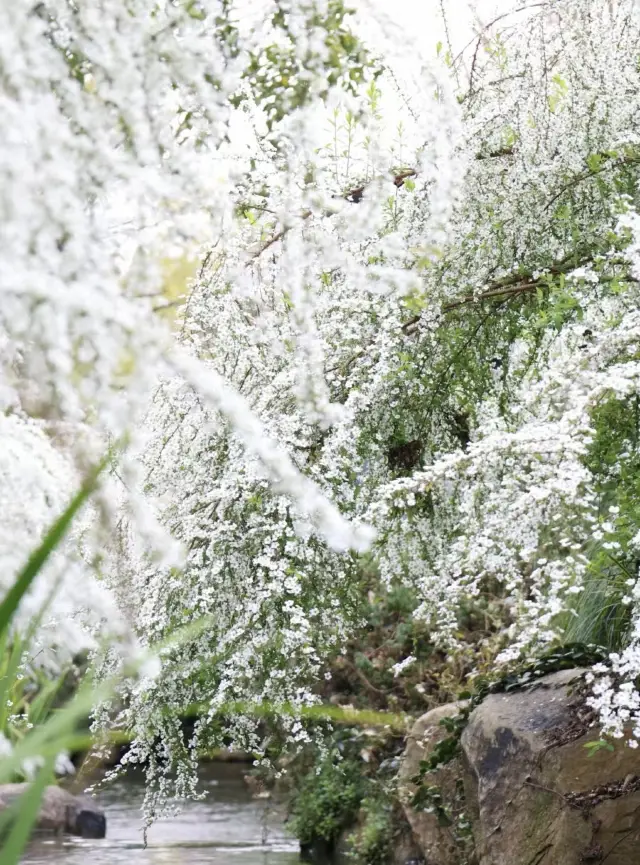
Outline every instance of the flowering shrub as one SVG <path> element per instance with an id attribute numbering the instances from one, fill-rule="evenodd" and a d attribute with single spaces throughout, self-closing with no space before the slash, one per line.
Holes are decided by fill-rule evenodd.
<path id="1" fill-rule="evenodd" d="M 339 1 L 268 2 L 243 16 L 230 0 L 84 3 L 50 0 L 0 10 L 0 98 L 9 131 L 0 148 L 0 319 L 3 427 L 32 457 L 38 488 L 14 493 L 25 510 L 36 495 L 35 535 L 61 506 L 45 492 L 61 474 L 43 431 L 71 430 L 68 458 L 81 469 L 97 450 L 117 441 L 119 457 L 78 540 L 63 555 L 97 574 L 125 644 L 162 642 L 180 626 L 206 619 L 208 627 L 161 656 L 158 670 L 122 687 L 119 702 L 96 709 L 96 725 L 124 727 L 135 739 L 126 760 L 146 764 L 151 815 L 167 793 L 194 793 L 192 768 L 200 751 L 222 739 L 264 754 L 265 743 L 250 712 L 229 712 L 229 705 L 301 706 L 319 699 L 312 688 L 326 654 L 343 646 L 359 616 L 360 574 L 366 549 L 385 583 L 411 585 L 433 642 L 444 651 L 466 648 L 460 610 L 480 609 L 492 622 L 482 650 L 504 663 L 534 655 L 571 632 L 596 581 L 616 617 L 616 652 L 593 689 L 607 733 L 633 737 L 639 709 L 637 449 L 640 251 L 637 8 L 632 0 L 609 4 L 572 0 L 532 6 L 488 24 L 459 56 L 424 57 L 420 47 L 398 43 L 398 29 L 380 13 L 389 51 L 378 60 L 365 50 Z M 161 258 L 169 243 L 200 258 L 172 332 L 163 316 Z M 103 674 L 119 668 L 123 647 L 113 640 L 95 654 Z M 194 703 L 207 704 L 190 739 L 184 737 L 179 717 Z M 309 736 L 294 713 L 280 721 L 294 742 Z M 8 586 L 19 564 L 12 561 L 2 578 Z M 96 637 L 103 625 L 87 616 Z"/>

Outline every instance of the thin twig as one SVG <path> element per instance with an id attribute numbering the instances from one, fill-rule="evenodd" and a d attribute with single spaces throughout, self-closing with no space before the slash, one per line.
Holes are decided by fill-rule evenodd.
<path id="1" fill-rule="evenodd" d="M 506 12 L 499 15 L 487 24 L 482 26 L 480 31 L 477 36 L 474 36 L 461 50 L 453 61 L 454 64 L 460 60 L 466 50 L 473 44 L 475 40 L 501 20 L 508 16 L 517 14 L 524 11 L 528 11 L 538 7 L 544 7 L 549 5 L 549 0 L 544 0 L 544 2 L 539 2 L 520 7 Z"/>

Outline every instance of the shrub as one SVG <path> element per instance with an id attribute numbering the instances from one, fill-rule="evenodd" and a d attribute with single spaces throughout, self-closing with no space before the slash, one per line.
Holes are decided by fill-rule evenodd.
<path id="1" fill-rule="evenodd" d="M 308 845 L 321 840 L 330 845 L 334 844 L 342 830 L 347 827 L 354 821 L 364 795 L 365 782 L 359 764 L 349 761 L 337 762 L 327 757 L 317 768 L 315 772 L 311 771 L 302 779 L 292 804 L 291 813 L 291 828 L 302 845 Z"/>

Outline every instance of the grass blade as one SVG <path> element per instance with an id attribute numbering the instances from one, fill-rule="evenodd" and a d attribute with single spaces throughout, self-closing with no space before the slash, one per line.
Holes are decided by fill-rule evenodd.
<path id="1" fill-rule="evenodd" d="M 3 831 L 6 824 L 11 821 L 11 828 L 1 848 L 2 856 L 2 865 L 18 865 L 39 813 L 42 796 L 47 785 L 53 781 L 54 757 L 47 759 L 32 782 L 17 802 L 3 815 L 2 826 Z"/>

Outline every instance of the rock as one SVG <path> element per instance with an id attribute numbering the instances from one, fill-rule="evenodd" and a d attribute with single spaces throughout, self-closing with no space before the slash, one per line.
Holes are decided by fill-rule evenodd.
<path id="1" fill-rule="evenodd" d="M 106 833 L 106 819 L 104 813 L 88 798 L 73 795 L 57 786 L 50 786 L 45 789 L 42 799 L 39 814 L 35 827 L 36 831 L 64 833 L 90 838 L 104 838 Z M 0 785 L 0 811 L 6 809 L 26 791 L 28 783 Z"/>
<path id="2" fill-rule="evenodd" d="M 400 833 L 394 840 L 392 859 L 390 865 L 425 865 L 425 861 L 414 837 L 407 825 L 407 833 Z"/>
<path id="3" fill-rule="evenodd" d="M 455 759 L 428 775 L 424 782 L 436 788 L 453 823 L 447 825 L 442 813 L 415 810 L 411 805 L 411 800 L 417 788 L 409 780 L 419 772 L 420 762 L 431 755 L 436 745 L 451 734 L 440 723 L 443 719 L 457 715 L 464 704 L 459 702 L 444 705 L 427 712 L 416 721 L 409 735 L 398 777 L 400 799 L 418 845 L 427 865 L 459 865 L 464 861 L 470 841 L 466 842 L 454 832 L 454 824 L 464 805 L 459 783 L 462 773 L 462 766 L 459 759 Z"/>
<path id="4" fill-rule="evenodd" d="M 618 743 L 613 752 L 603 749 L 590 756 L 585 744 L 598 738 L 598 733 L 578 687 L 584 670 L 570 670 L 549 674 L 525 689 L 488 696 L 471 714 L 462 738 L 466 798 L 469 802 L 479 865 L 579 865 L 602 862 L 608 865 L 635 865 L 640 862 L 640 752 Z"/>
<path id="5" fill-rule="evenodd" d="M 332 861 L 334 848 L 330 843 L 322 839 L 310 843 L 300 844 L 300 861 L 314 865 L 325 865 L 325 863 Z"/>

